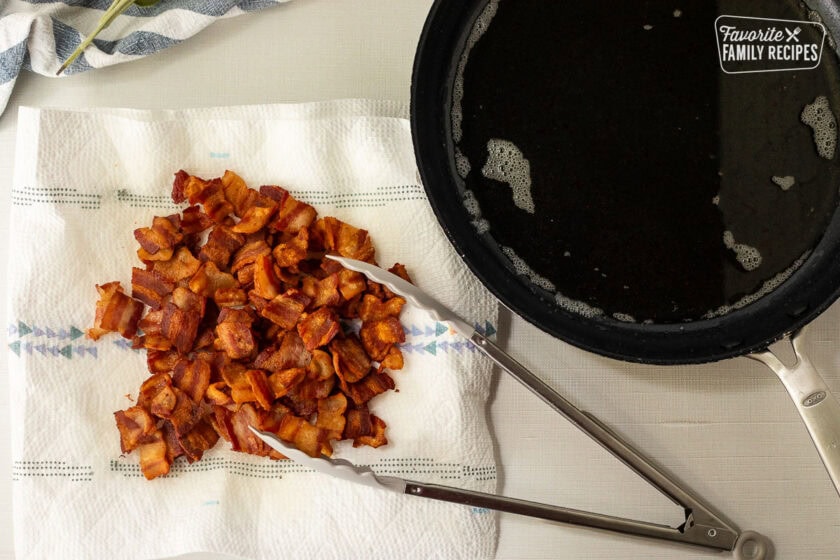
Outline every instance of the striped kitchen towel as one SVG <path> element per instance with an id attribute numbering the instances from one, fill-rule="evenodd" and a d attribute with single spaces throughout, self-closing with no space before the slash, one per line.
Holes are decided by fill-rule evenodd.
<path id="1" fill-rule="evenodd" d="M 0 115 L 5 108 L 20 70 L 30 70 L 46 76 L 55 76 L 60 66 L 95 27 L 102 14 L 111 5 L 111 0 L 0 0 Z M 230 17 L 280 4 L 288 0 L 162 0 L 156 4 L 148 7 L 132 6 L 98 36 L 86 50 L 61 76 L 68 75 L 140 58 L 184 41 L 221 17 Z"/>

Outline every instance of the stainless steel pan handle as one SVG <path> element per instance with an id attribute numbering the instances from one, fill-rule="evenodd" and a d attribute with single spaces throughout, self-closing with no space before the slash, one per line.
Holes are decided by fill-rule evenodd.
<path id="1" fill-rule="evenodd" d="M 795 363 L 789 366 L 785 364 L 769 349 L 764 351 L 748 355 L 748 357 L 765 364 L 776 373 L 794 402 L 797 410 L 802 418 L 833 483 L 836 490 L 840 495 L 840 403 L 830 390 L 808 357 L 804 354 L 802 346 L 803 331 L 799 330 L 788 337 L 795 355 Z"/>

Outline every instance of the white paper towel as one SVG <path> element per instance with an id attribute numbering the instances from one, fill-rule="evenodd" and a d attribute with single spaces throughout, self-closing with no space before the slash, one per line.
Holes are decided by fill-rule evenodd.
<path id="1" fill-rule="evenodd" d="M 176 461 L 169 476 L 148 482 L 140 475 L 136 454 L 122 457 L 112 412 L 127 407 L 147 373 L 144 353 L 132 350 L 117 334 L 92 342 L 80 334 L 92 324 L 97 284 L 118 279 L 128 289 L 136 246 L 132 230 L 180 209 L 169 197 L 173 173 L 179 169 L 210 178 L 234 169 L 252 186 L 278 183 L 319 211 L 370 231 L 380 264 L 405 263 L 417 284 L 486 331 L 494 332 L 497 315 L 496 303 L 465 268 L 440 231 L 418 181 L 404 106 L 387 102 L 339 101 L 324 103 L 168 111 L 20 109 L 12 199 L 9 276 L 10 374 L 15 544 L 19 558 L 108 558 L 147 559 L 198 551 L 221 552 L 252 559 L 311 558 L 492 558 L 497 542 L 495 515 L 485 510 L 399 495 L 338 481 L 286 461 L 277 462 L 230 451 L 224 440 L 192 466 Z M 387 421 L 389 445 L 375 449 L 336 445 L 336 454 L 383 473 L 489 492 L 497 490 L 493 446 L 485 421 L 491 363 L 449 329 L 421 311 L 407 306 L 401 319 L 407 332 L 404 369 L 393 374 L 398 388 L 371 401 L 371 410 Z"/>

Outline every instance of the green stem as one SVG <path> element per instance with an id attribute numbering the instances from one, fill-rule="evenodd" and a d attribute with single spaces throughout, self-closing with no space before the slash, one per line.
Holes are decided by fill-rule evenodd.
<path id="1" fill-rule="evenodd" d="M 91 43 L 96 36 L 104 29 L 110 25 L 114 19 L 138 0 L 114 0 L 110 6 L 104 13 L 99 20 L 97 26 L 91 34 L 83 41 L 63 64 L 55 75 L 60 75 Z M 148 1 L 143 3 L 148 5 Z"/>

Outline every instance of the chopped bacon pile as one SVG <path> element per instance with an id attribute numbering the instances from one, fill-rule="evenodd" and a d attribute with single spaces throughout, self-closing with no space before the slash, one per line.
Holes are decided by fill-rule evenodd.
<path id="1" fill-rule="evenodd" d="M 374 263 L 374 249 L 368 232 L 330 217 L 318 218 L 313 207 L 294 199 L 287 191 L 274 185 L 251 190 L 237 174 L 227 170 L 222 178 L 207 180 L 178 171 L 171 192 L 174 202 L 191 204 L 180 214 L 154 218 L 151 225 L 135 231 L 142 268 L 132 268 L 131 297 L 115 281 L 100 286 L 94 325 L 86 334 L 94 340 L 111 331 L 133 341 L 134 348 L 146 350 L 150 375 L 141 386 L 135 406 L 114 413 L 123 453 L 138 452 L 141 470 L 148 480 L 168 473 L 172 462 L 181 455 L 189 462 L 196 461 L 222 437 L 234 450 L 274 458 L 283 458 L 254 435 L 248 426 L 271 432 L 310 455 L 331 454 L 333 440 L 353 440 L 353 446 L 386 444 L 385 422 L 367 409 L 369 400 L 395 386 L 387 370 L 398 370 L 404 365 L 400 347 L 405 335 L 398 318 L 405 301 L 385 288 L 323 256 L 329 252 Z M 390 270 L 408 280 L 404 266 L 397 264 Z"/>

